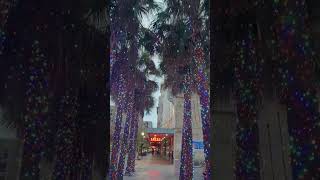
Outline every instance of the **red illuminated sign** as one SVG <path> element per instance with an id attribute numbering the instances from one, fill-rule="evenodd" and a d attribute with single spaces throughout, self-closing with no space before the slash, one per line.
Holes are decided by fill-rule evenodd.
<path id="1" fill-rule="evenodd" d="M 153 137 L 152 139 L 151 137 L 151 142 L 161 142 L 162 140 L 162 138 L 157 137 Z"/>

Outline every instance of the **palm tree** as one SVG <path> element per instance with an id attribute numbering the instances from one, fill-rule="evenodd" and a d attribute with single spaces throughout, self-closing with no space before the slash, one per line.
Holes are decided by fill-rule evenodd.
<path id="1" fill-rule="evenodd" d="M 236 93 L 238 121 L 237 138 L 237 158 L 236 162 L 237 166 L 236 172 L 236 176 L 240 178 L 259 178 L 259 151 L 258 147 L 259 143 L 257 116 L 259 108 L 259 103 L 261 99 L 261 82 L 262 66 L 261 59 L 257 56 L 256 47 L 256 39 L 254 33 L 254 28 L 249 24 L 245 29 L 241 35 L 241 39 L 236 42 L 237 53 L 235 54 L 234 65 L 234 71 L 236 82 Z M 250 164 L 249 166 L 245 166 L 244 162 Z"/>
<path id="2" fill-rule="evenodd" d="M 197 68 L 195 72 L 197 75 L 197 81 L 198 93 L 200 96 L 201 112 L 202 126 L 204 147 L 205 161 L 205 179 L 211 179 L 211 169 L 209 160 L 210 142 L 210 133 L 211 125 L 209 111 L 209 82 L 208 75 L 205 70 L 209 67 L 208 60 L 205 56 L 204 51 L 205 41 L 209 36 L 209 32 L 208 27 L 202 25 L 209 25 L 206 22 L 208 18 L 209 1 L 204 1 L 198 0 L 196 1 L 188 1 L 183 3 L 183 13 L 190 18 L 190 25 L 192 29 L 192 42 L 191 46 L 195 46 L 192 48 L 194 63 Z"/>
<path id="3" fill-rule="evenodd" d="M 170 19 L 170 16 L 167 16 L 168 12 L 174 14 L 172 15 L 176 17 L 181 16 L 187 18 L 187 26 L 191 28 L 192 34 L 187 45 L 194 48 L 190 48 L 193 58 L 192 64 L 196 67 L 193 72 L 198 75 L 194 77 L 197 81 L 198 94 L 200 95 L 201 112 L 202 126 L 203 130 L 205 161 L 206 166 L 204 175 L 206 174 L 205 178 L 210 180 L 210 170 L 209 155 L 210 145 L 209 141 L 210 139 L 209 135 L 210 135 L 209 131 L 211 125 L 209 113 L 209 86 L 208 71 L 209 67 L 208 64 L 209 60 L 208 45 L 209 38 L 208 34 L 208 5 L 209 1 L 195 1 L 185 2 L 181 4 L 177 1 L 171 1 L 167 2 L 168 6 L 167 12 L 159 14 L 159 18 L 163 18 L 159 22 L 164 21 Z M 159 32 L 163 31 L 163 28 L 167 28 L 164 26 L 162 28 L 158 27 L 156 28 L 160 28 Z"/>
<path id="4" fill-rule="evenodd" d="M 129 71 L 137 60 L 138 56 L 138 36 L 139 28 L 141 27 L 139 19 L 142 14 L 146 14 L 150 10 L 154 9 L 157 7 L 153 1 L 154 0 L 143 1 L 139 1 L 133 0 L 128 2 L 122 1 L 116 1 L 112 2 L 111 20 L 111 29 L 115 31 L 111 32 L 113 38 L 112 43 L 115 47 L 111 47 L 114 54 L 112 57 L 115 57 L 112 63 L 112 74 L 114 78 L 118 78 L 118 81 L 113 81 L 117 79 L 111 79 L 111 83 L 113 84 L 113 88 L 115 97 L 117 97 L 116 103 L 118 103 L 117 117 L 115 125 L 117 129 L 113 135 L 113 142 L 111 154 L 111 161 L 110 174 L 111 178 L 117 178 L 117 173 L 116 168 L 118 165 L 118 155 L 117 150 L 119 147 L 121 127 L 121 120 L 122 118 L 119 113 L 122 113 L 122 109 L 124 108 L 124 102 L 123 98 L 133 95 L 132 89 L 129 85 L 129 79 L 126 75 L 126 72 L 131 72 Z M 122 69 L 121 72 L 117 72 L 113 73 L 113 70 L 116 66 Z M 123 167 L 120 163 L 119 169 L 123 169 Z M 129 43 L 131 47 L 127 47 L 127 43 Z M 123 148 L 123 153 L 125 150 L 125 145 Z M 126 130 L 129 130 L 128 124 Z M 118 93 L 123 93 L 121 95 Z M 122 159 L 124 157 L 119 157 Z M 121 62 L 121 66 L 119 65 Z"/>
<path id="5" fill-rule="evenodd" d="M 274 57 L 277 61 L 276 67 L 278 68 L 277 74 L 279 93 L 283 102 L 288 108 L 288 126 L 291 146 L 292 170 L 293 179 L 316 179 L 320 177 L 320 174 L 318 169 L 319 165 L 319 149 L 314 144 L 320 143 L 315 139 L 319 139 L 319 127 L 318 125 L 320 117 L 319 113 L 316 93 L 317 90 L 314 83 L 315 77 L 315 68 L 316 58 L 313 50 L 310 30 L 307 24 L 309 18 L 308 11 L 308 1 L 301 0 L 296 2 L 290 1 L 286 3 L 281 1 L 273 3 L 273 8 L 275 20 L 273 27 L 275 32 L 273 38 L 278 44 L 277 49 L 274 49 Z"/>
<path id="6" fill-rule="evenodd" d="M 8 25 L 8 30 L 10 38 L 8 44 L 15 44 L 19 53 L 15 53 L 13 47 L 7 47 L 6 51 L 8 60 L 12 57 L 12 54 L 21 58 L 11 62 L 13 63 L 10 65 L 8 61 L 5 63 L 12 67 L 20 60 L 22 63 L 23 58 L 27 58 L 28 51 L 31 52 L 31 48 L 20 48 L 23 47 L 29 47 L 33 40 L 38 38 L 40 43 L 40 48 L 48 60 L 47 66 L 48 70 L 42 70 L 51 77 L 49 81 L 49 88 L 43 91 L 44 95 L 48 102 L 49 111 L 45 109 L 46 115 L 43 119 L 43 122 L 50 124 L 51 129 L 47 128 L 49 132 L 42 132 L 42 135 L 36 135 L 39 137 L 43 137 L 41 144 L 41 156 L 42 156 L 44 149 L 50 149 L 50 152 L 45 152 L 44 156 L 54 156 L 53 146 L 60 146 L 58 145 L 53 145 L 48 139 L 55 135 L 56 130 L 54 126 L 56 118 L 47 116 L 57 114 L 57 108 L 54 104 L 62 97 L 69 88 L 60 87 L 53 84 L 57 83 L 61 77 L 61 71 L 55 71 L 61 68 L 63 72 L 73 71 L 72 74 L 80 72 L 79 66 L 71 66 L 72 63 L 78 64 L 69 60 L 71 56 L 75 57 L 74 54 L 80 55 L 78 63 L 82 57 L 89 54 L 92 58 L 92 53 L 97 54 L 91 50 L 86 54 L 82 53 L 78 53 L 73 50 L 76 46 L 75 45 L 84 47 L 85 41 L 82 45 L 78 43 L 81 39 L 76 32 L 85 32 L 93 28 L 88 26 L 88 11 L 90 15 L 94 15 L 96 10 L 100 10 L 106 7 L 105 2 L 101 3 L 103 1 L 94 1 L 98 4 L 87 4 L 87 2 L 81 2 L 81 8 L 68 14 L 66 13 L 57 13 L 60 15 L 55 17 L 56 19 L 52 19 L 50 15 L 51 10 L 47 9 L 47 7 L 51 7 L 58 11 L 68 12 L 66 11 L 71 7 L 64 3 L 71 4 L 65 1 L 62 3 L 52 4 L 51 2 L 38 4 L 30 2 L 30 5 L 24 1 L 19 1 L 16 7 L 12 11 L 9 16 Z M 9 97 L 15 96 L 12 94 L 15 93 L 16 102 L 20 101 L 24 101 L 25 98 L 22 92 L 26 89 L 24 83 L 26 80 L 19 77 L 21 74 L 17 73 L 17 69 L 9 73 L 11 73 L 20 80 L 21 84 L 17 84 L 14 86 L 21 86 L 21 92 L 14 91 L 10 92 L 7 90 Z M 9 120 L 14 122 L 18 127 L 22 127 L 21 117 L 24 103 L 20 103 L 21 107 L 13 109 L 9 106 L 5 106 L 8 110 L 8 114 L 13 114 L 12 112 L 18 110 L 17 117 Z M 41 11 L 37 11 L 38 14 L 33 15 L 26 19 L 26 14 L 30 13 L 32 10 L 31 4 L 37 4 Z M 48 24 L 47 30 L 41 31 L 35 31 L 43 21 L 46 22 L 53 22 L 53 20 L 58 23 Z M 79 89 L 79 81 L 72 76 L 73 84 L 70 86 L 76 90 Z M 23 69 L 28 69 L 29 64 L 21 64 L 21 73 L 25 73 Z M 64 25 L 71 28 L 74 23 L 74 29 L 70 28 L 67 31 L 57 27 L 61 27 Z M 26 169 L 27 173 L 31 171 L 26 167 L 31 167 L 23 162 L 22 169 Z M 38 167 L 39 160 L 33 164 L 34 167 Z M 67 62 L 59 66 L 60 61 L 65 61 L 67 58 Z M 37 179 L 37 172 L 36 172 L 31 179 Z M 23 152 L 30 152 L 30 149 L 25 148 Z M 74 137 L 67 136 L 63 138 L 68 138 L 73 140 Z M 97 31 L 91 31 L 92 34 L 97 34 Z M 29 28 L 23 28 L 27 23 Z M 99 52 L 97 53 L 104 54 L 104 50 Z M 30 121 L 30 125 L 35 122 L 37 121 Z M 41 68 L 38 64 L 36 70 Z M 43 78 L 47 78 L 47 75 L 43 75 Z M 63 48 L 69 49 L 64 52 Z M 105 87 L 106 81 L 102 82 Z M 39 48 L 36 42 L 35 47 Z M 96 49 L 97 49 L 97 46 L 91 46 Z M 60 123 L 67 119 L 62 119 Z M 34 32 L 35 33 L 30 35 L 30 32 Z M 6 84 L 11 85 L 10 81 Z M 23 40 L 29 37 L 29 40 Z M 40 84 L 41 81 L 39 79 L 38 84 Z M 58 60 L 59 61 L 52 61 L 50 60 Z M 68 163 L 66 162 L 58 162 L 61 163 Z M 58 97 L 56 99 L 51 97 Z M 29 126 L 27 123 L 25 127 Z M 36 18 L 41 17 L 42 19 Z M 21 54 L 25 56 L 20 56 Z"/>
<path id="7" fill-rule="evenodd" d="M 161 54 L 163 59 L 160 66 L 162 71 L 165 76 L 165 87 L 171 89 L 174 96 L 181 92 L 184 92 L 184 114 L 182 138 L 181 167 L 180 165 L 180 178 L 192 178 L 193 167 L 192 160 L 192 138 L 191 115 L 191 92 L 195 92 L 195 82 L 191 72 L 194 72 L 196 67 L 192 62 L 191 49 L 190 43 L 191 39 L 191 32 L 188 26 L 188 22 L 181 14 L 171 19 L 167 12 L 174 11 L 178 14 L 180 13 L 179 7 L 175 9 L 168 5 L 168 8 L 158 14 L 158 18 L 154 25 L 155 32 L 159 41 L 156 47 Z"/>
<path id="8" fill-rule="evenodd" d="M 156 82 L 152 81 L 148 81 L 145 79 L 145 75 L 141 73 L 138 73 L 137 76 L 139 80 L 136 83 L 135 93 L 134 98 L 134 104 L 135 106 L 134 111 L 133 120 L 130 126 L 129 146 L 127 164 L 125 175 L 126 174 L 130 176 L 135 172 L 135 161 L 137 142 L 138 131 L 139 123 L 139 119 L 138 121 L 139 115 L 143 116 L 145 110 L 148 114 L 154 105 L 154 98 L 152 97 L 152 93 L 157 89 L 157 85 Z"/>
<path id="9" fill-rule="evenodd" d="M 136 79 L 130 83 L 129 82 L 128 94 L 129 100 L 128 98 L 127 119 L 125 122 L 125 126 L 124 128 L 122 141 L 118 166 L 118 177 L 121 178 L 123 177 L 124 163 L 125 158 L 127 153 L 127 143 L 129 132 L 130 125 L 134 126 L 137 120 L 132 118 L 136 118 L 135 114 L 134 104 L 138 104 L 134 102 L 135 98 L 134 91 L 135 93 L 135 89 L 141 87 L 143 91 L 143 89 L 145 89 L 143 94 L 144 95 L 148 97 L 149 96 L 156 90 L 157 86 L 157 84 L 153 81 L 146 81 L 147 77 L 151 75 L 156 75 L 157 71 L 153 62 L 150 57 L 150 55 L 146 52 L 142 52 L 142 54 L 140 60 L 136 62 L 137 64 L 132 67 L 127 73 L 128 78 L 130 77 Z M 146 83 L 145 88 L 141 85 L 137 85 L 137 83 Z M 131 55 L 130 58 L 135 58 L 135 55 Z M 140 68 L 145 67 L 142 69 Z"/>

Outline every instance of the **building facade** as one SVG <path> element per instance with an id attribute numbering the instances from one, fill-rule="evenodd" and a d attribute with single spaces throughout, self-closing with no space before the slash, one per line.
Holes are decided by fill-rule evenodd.
<path id="1" fill-rule="evenodd" d="M 153 124 L 152 121 L 143 121 L 143 124 L 145 129 L 149 128 L 153 128 Z"/>
<path id="2" fill-rule="evenodd" d="M 158 127 L 165 128 L 174 128 L 175 124 L 174 114 L 174 110 L 173 97 L 168 90 L 161 87 L 160 94 L 161 92 L 160 98 L 159 96 L 158 112 L 158 116 L 157 123 Z"/>

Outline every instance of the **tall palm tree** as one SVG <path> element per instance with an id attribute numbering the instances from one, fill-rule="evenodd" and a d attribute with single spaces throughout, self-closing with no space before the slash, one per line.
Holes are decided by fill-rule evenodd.
<path id="1" fill-rule="evenodd" d="M 143 116 L 144 112 L 150 113 L 151 109 L 154 105 L 154 98 L 152 97 L 152 93 L 156 90 L 157 86 L 156 82 L 152 81 L 146 81 L 146 80 L 143 74 L 141 74 L 140 78 L 137 78 L 141 80 L 139 80 L 136 85 L 134 99 L 134 104 L 135 106 L 134 111 L 133 120 L 130 126 L 129 145 L 127 164 L 125 175 L 126 174 L 130 176 L 135 172 L 135 160 L 137 148 L 137 141 L 139 122 L 139 116 Z"/>
<path id="2" fill-rule="evenodd" d="M 235 93 L 237 102 L 238 125 L 237 134 L 237 158 L 236 163 L 237 167 L 236 172 L 236 176 L 240 178 L 259 178 L 259 151 L 258 147 L 259 143 L 257 116 L 259 108 L 259 103 L 261 99 L 261 79 L 262 65 L 261 60 L 257 54 L 256 47 L 256 40 L 253 25 L 249 24 L 246 27 L 237 43 L 237 47 L 236 48 L 238 53 L 235 54 L 234 65 L 234 71 L 236 81 L 235 85 L 236 89 Z M 245 166 L 244 162 L 250 164 L 249 166 Z"/>
<path id="3" fill-rule="evenodd" d="M 316 58 L 313 51 L 310 29 L 308 25 L 309 15 L 308 6 L 311 1 L 300 0 L 295 2 L 290 1 L 286 2 L 281 1 L 273 3 L 273 9 L 275 20 L 273 27 L 275 32 L 274 39 L 278 45 L 274 55 L 277 60 L 277 77 L 279 81 L 278 86 L 282 102 L 288 106 L 288 126 L 290 138 L 292 164 L 292 173 L 293 179 L 316 179 L 320 177 L 320 174 L 318 169 L 319 165 L 319 149 L 315 144 L 319 144 L 319 121 L 320 117 L 318 109 L 317 96 L 316 97 L 317 90 L 314 83 L 315 77 L 315 68 Z"/>
<path id="4" fill-rule="evenodd" d="M 42 135 L 36 135 L 39 137 L 44 137 L 41 144 L 45 144 L 38 147 L 42 147 L 41 156 L 44 149 L 54 149 L 53 144 L 49 142 L 48 138 L 54 137 L 55 127 L 51 125 L 55 124 L 55 118 L 49 117 L 57 112 L 57 108 L 53 104 L 57 101 L 54 97 L 60 98 L 64 93 L 64 87 L 54 88 L 54 82 L 59 82 L 60 72 L 54 70 L 60 62 L 71 58 L 69 57 L 79 58 L 79 62 L 82 57 L 74 57 L 75 54 L 84 56 L 87 54 L 74 52 L 76 48 L 81 38 L 77 32 L 84 32 L 89 31 L 88 20 L 88 11 L 91 16 L 95 11 L 100 10 L 106 7 L 105 2 L 101 1 L 95 1 L 99 6 L 81 0 L 80 8 L 69 13 L 57 13 L 57 17 L 52 15 L 53 10 L 59 12 L 67 12 L 73 4 L 69 1 L 64 1 L 60 3 L 45 2 L 39 3 L 26 3 L 26 1 L 19 1 L 12 11 L 9 16 L 8 27 L 10 45 L 15 44 L 18 50 L 17 54 L 12 46 L 7 47 L 7 53 L 9 58 L 13 56 L 21 58 L 13 61 L 11 65 L 20 64 L 16 61 L 27 62 L 22 60 L 27 57 L 29 53 L 32 49 L 30 47 L 33 40 L 39 39 L 40 48 L 47 59 L 47 70 L 42 70 L 49 75 L 43 75 L 43 78 L 51 77 L 49 81 L 49 88 L 43 91 L 49 102 L 48 108 L 50 112 L 45 109 L 46 115 L 43 119 L 43 122 L 48 123 L 52 129 L 47 128 L 49 132 L 44 131 Z M 16 91 L 18 99 L 22 101 L 26 98 L 22 93 L 26 88 L 23 82 L 27 82 L 27 80 L 21 78 L 25 70 L 29 68 L 30 64 L 20 63 L 21 75 L 15 68 L 12 74 L 20 79 L 21 84 L 16 84 L 23 87 L 20 93 Z M 71 66 L 69 60 L 67 64 L 62 65 L 62 69 L 67 69 L 67 71 L 80 72 L 79 66 Z M 36 14 L 32 13 L 34 9 L 29 5 L 37 5 L 41 10 L 36 12 Z M 80 87 L 73 75 L 74 84 L 70 85 L 75 89 Z M 22 168 L 29 172 L 31 171 L 27 168 L 32 166 L 26 165 L 23 161 Z M 13 119 L 17 119 L 16 124 L 21 127 L 21 116 Z M 45 152 L 47 156 L 54 156 L 54 150 L 49 152 Z M 42 29 L 40 24 L 45 24 L 49 23 L 46 30 Z M 7 105 L 8 112 L 12 113 L 14 109 Z M 23 114 L 23 107 L 20 107 L 18 115 Z M 34 173 L 33 179 L 37 179 L 37 173 Z M 30 152 L 30 149 L 25 148 L 24 152 Z M 32 165 L 38 167 L 38 161 Z M 7 91 L 10 97 L 14 94 Z M 63 53 L 63 48 L 69 49 Z M 38 70 L 42 67 L 38 66 L 35 70 Z M 59 28 L 64 26 L 68 28 L 65 29 Z M 104 51 L 98 52 L 104 55 Z M 36 121 L 30 121 L 30 125 Z M 26 27 L 26 23 L 29 28 L 20 28 Z M 68 134 L 66 138 L 71 138 Z M 97 32 L 92 31 L 94 35 Z M 24 103 L 18 103 L 23 106 Z M 96 45 L 91 47 L 97 48 Z M 26 19 L 27 15 L 30 19 Z M 65 40 L 63 44 L 61 40 Z M 106 82 L 102 82 L 105 86 Z M 61 163 L 68 163 L 66 162 L 58 162 Z M 92 54 L 89 53 L 92 58 Z M 27 123 L 25 127 L 29 125 Z M 9 81 L 7 84 L 10 85 Z"/>
<path id="5" fill-rule="evenodd" d="M 211 124 L 210 120 L 209 111 L 209 86 L 208 71 L 209 67 L 208 50 L 208 43 L 209 39 L 208 28 L 208 9 L 209 1 L 190 1 L 181 3 L 177 1 L 168 1 L 168 12 L 161 14 L 159 17 L 163 19 L 162 21 L 166 19 L 168 20 L 171 17 L 166 15 L 169 12 L 173 14 L 176 18 L 181 16 L 187 19 L 186 26 L 191 29 L 192 33 L 188 42 L 188 46 L 193 47 L 190 50 L 193 57 L 192 63 L 196 68 L 193 72 L 197 75 L 193 77 L 197 80 L 198 95 L 200 95 L 201 113 L 202 125 L 204 144 L 205 162 L 206 166 L 204 175 L 206 174 L 205 178 L 210 180 L 210 167 L 209 158 L 210 142 L 209 132 Z M 163 31 L 161 27 L 159 31 Z M 165 26 L 162 28 L 166 28 Z"/>
<path id="6" fill-rule="evenodd" d="M 230 3 L 223 1 L 215 1 L 213 6 L 215 7 L 212 14 L 214 23 L 210 27 L 214 29 L 213 36 L 214 41 L 213 48 L 214 53 L 212 55 L 214 61 L 213 65 L 214 69 L 213 76 L 213 80 L 215 88 L 220 89 L 233 89 L 237 106 L 237 134 L 236 141 L 237 145 L 236 150 L 236 161 L 235 176 L 240 179 L 254 179 L 259 178 L 260 173 L 259 168 L 259 139 L 257 125 L 257 115 L 259 108 L 259 103 L 261 100 L 262 82 L 262 76 L 265 72 L 260 45 L 262 39 L 258 36 L 259 32 L 257 26 L 259 26 L 256 20 L 256 11 L 261 3 L 251 4 L 244 1 Z"/>
<path id="7" fill-rule="evenodd" d="M 44 34 L 46 33 L 36 30 L 38 25 L 42 23 L 43 19 L 37 19 L 37 14 L 30 14 L 31 11 L 30 4 L 26 5 L 23 1 L 20 1 L 12 10 L 8 18 L 8 40 L 10 45 L 14 44 L 16 51 L 12 51 L 13 46 L 7 48 L 6 50 L 10 57 L 19 57 L 20 61 L 26 60 L 24 64 L 21 64 L 26 74 L 27 79 L 23 79 L 26 84 L 24 87 L 26 94 L 19 92 L 22 101 L 25 101 L 26 109 L 21 108 L 19 114 L 23 113 L 23 120 L 20 124 L 23 130 L 23 138 L 24 147 L 22 162 L 21 179 L 39 179 L 39 164 L 44 152 L 45 144 L 45 135 L 47 130 L 48 100 L 48 83 L 47 74 L 49 67 L 49 61 L 48 54 L 46 50 L 46 45 Z M 21 18 L 28 15 L 30 19 Z M 18 23 L 14 18 L 20 18 Z M 21 25 L 26 28 L 21 29 Z M 44 20 L 47 16 L 43 16 Z"/>
<path id="8" fill-rule="evenodd" d="M 193 72 L 195 72 L 195 66 L 192 62 L 192 53 L 190 44 L 191 38 L 191 32 L 189 28 L 187 19 L 183 15 L 179 15 L 172 18 L 167 12 L 174 11 L 178 14 L 180 13 L 179 8 L 174 9 L 172 6 L 168 6 L 168 8 L 158 14 L 158 18 L 154 24 L 154 29 L 159 41 L 156 48 L 162 56 L 162 61 L 160 65 L 162 71 L 165 76 L 165 87 L 170 88 L 174 96 L 182 92 L 184 93 L 184 114 L 182 138 L 181 167 L 180 165 L 180 178 L 192 178 L 193 167 L 192 160 L 192 135 L 191 110 L 190 103 L 191 93 L 195 91 L 195 86 L 194 77 L 192 77 Z"/>
<path id="9" fill-rule="evenodd" d="M 121 120 L 122 118 L 119 113 L 121 113 L 125 105 L 124 97 L 133 96 L 132 90 L 129 86 L 129 78 L 125 75 L 135 63 L 137 61 L 138 55 L 137 57 L 139 47 L 137 42 L 139 29 L 141 27 L 139 19 L 142 14 L 146 14 L 150 10 L 157 8 L 153 0 L 144 1 L 136 0 L 130 1 L 112 1 L 111 22 L 111 29 L 114 31 L 111 34 L 113 38 L 111 44 L 112 42 L 113 47 L 111 47 L 114 54 L 110 57 L 114 57 L 112 64 L 112 74 L 111 75 L 120 79 L 117 81 L 113 81 L 116 79 L 111 79 L 111 83 L 113 84 L 114 95 L 119 99 L 115 101 L 118 103 L 117 117 L 115 125 L 117 129 L 113 135 L 111 157 L 110 178 L 116 178 L 117 174 L 116 167 L 118 167 L 118 156 L 117 149 L 120 147 L 119 142 L 120 144 Z M 113 70 L 116 67 L 123 69 L 117 72 L 113 71 Z M 122 169 L 122 165 L 120 164 L 120 169 Z M 127 43 L 131 44 L 127 47 Z M 121 66 L 118 64 L 121 63 Z"/>
<path id="10" fill-rule="evenodd" d="M 193 46 L 192 51 L 194 61 L 193 61 L 197 68 L 195 72 L 197 75 L 197 81 L 198 93 L 200 97 L 201 112 L 202 126 L 204 147 L 205 161 L 205 179 L 210 179 L 211 169 L 209 160 L 210 144 L 210 132 L 211 126 L 209 108 L 209 81 L 208 74 L 206 70 L 209 66 L 205 53 L 204 49 L 205 43 L 205 39 L 208 39 L 209 35 L 209 27 L 204 27 L 207 25 L 206 20 L 208 19 L 209 1 L 194 0 L 196 1 L 188 1 L 183 3 L 183 13 L 190 18 L 190 24 L 192 31 L 192 42 L 191 46 Z"/>
<path id="11" fill-rule="evenodd" d="M 136 64 L 132 64 L 132 67 L 127 73 L 129 79 L 129 76 L 133 77 L 135 80 L 131 82 L 129 86 L 128 87 L 128 94 L 129 100 L 128 98 L 127 118 L 125 122 L 125 126 L 124 128 L 122 141 L 118 166 L 118 174 L 119 178 L 122 178 L 123 174 L 124 166 L 124 162 L 127 152 L 128 138 L 130 125 L 134 126 L 137 120 L 138 119 L 132 119 L 135 118 L 135 111 L 134 104 L 138 105 L 133 101 L 135 101 L 135 97 L 134 93 L 136 88 L 143 87 L 142 90 L 145 89 L 143 95 L 147 96 L 151 96 L 152 93 L 156 90 L 157 86 L 157 84 L 153 81 L 146 81 L 146 80 L 150 75 L 154 75 L 158 73 L 153 62 L 150 57 L 150 56 L 147 52 L 143 52 L 139 61 L 136 61 Z M 137 85 L 137 83 L 146 83 L 145 88 L 141 85 Z M 130 58 L 136 58 L 136 56 L 131 54 Z M 145 67 L 142 70 L 141 67 Z M 141 69 L 142 71 L 144 73 L 141 73 Z M 144 81 L 141 80 L 144 79 Z"/>

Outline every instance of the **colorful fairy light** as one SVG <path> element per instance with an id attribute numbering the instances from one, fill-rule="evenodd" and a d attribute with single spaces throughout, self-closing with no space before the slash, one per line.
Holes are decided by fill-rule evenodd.
<path id="1" fill-rule="evenodd" d="M 312 81 L 314 77 L 313 67 L 314 53 L 312 50 L 307 22 L 308 18 L 306 0 L 298 0 L 293 3 L 288 3 L 280 1 L 274 1 L 274 14 L 279 21 L 275 26 L 274 42 L 278 42 L 278 46 L 274 46 L 280 51 L 274 51 L 274 58 L 278 61 L 277 65 L 278 69 L 275 73 L 280 81 L 279 84 L 280 95 L 282 102 L 286 104 L 288 108 L 288 127 L 290 139 L 290 146 L 292 173 L 293 179 L 320 179 L 320 154 L 319 143 L 320 145 L 319 124 L 320 121 L 318 107 L 318 100 L 316 94 L 316 88 Z"/>
<path id="2" fill-rule="evenodd" d="M 180 174 L 180 179 L 183 180 L 188 180 L 193 178 L 193 159 L 192 138 L 192 121 L 191 100 L 191 77 L 190 70 L 188 70 L 187 74 L 184 76 L 186 76 L 184 84 L 184 116 L 183 120 L 182 141 L 181 155 Z"/>
<path id="3" fill-rule="evenodd" d="M 44 152 L 45 142 L 44 136 L 46 132 L 47 128 L 46 114 L 48 110 L 48 83 L 46 74 L 48 66 L 46 57 L 44 55 L 41 51 L 39 41 L 35 40 L 32 45 L 32 58 L 30 58 L 29 75 L 27 86 L 28 88 L 26 92 L 27 101 L 26 108 L 26 112 L 24 118 L 23 140 L 24 146 L 21 175 L 21 179 L 37 179 L 39 176 L 39 164 Z"/>
<path id="4" fill-rule="evenodd" d="M 113 67 L 111 74 L 111 79 L 110 79 L 112 91 L 114 92 L 117 99 L 116 103 L 117 105 L 117 113 L 115 121 L 115 130 L 113 134 L 111 154 L 111 158 L 109 164 L 109 178 L 112 180 L 118 179 L 117 178 L 118 157 L 120 145 L 120 135 L 122 127 L 122 114 L 124 113 L 127 88 L 126 84 L 128 80 L 125 75 L 125 71 L 123 66 L 125 66 L 128 64 L 127 49 L 126 45 L 127 33 L 121 30 L 118 32 L 117 41 L 119 41 L 115 43 L 119 46 L 119 49 L 115 47 L 118 52 L 116 61 L 114 60 Z"/>
<path id="5" fill-rule="evenodd" d="M 77 97 L 73 95 L 74 94 L 68 91 L 66 93 L 62 98 L 59 111 L 62 116 L 58 123 L 58 129 L 56 137 L 57 142 L 56 143 L 56 157 L 54 170 L 53 175 L 53 180 L 67 179 L 71 172 L 72 168 L 72 164 L 74 161 L 74 154 L 73 147 L 75 138 L 76 128 L 76 117 L 78 110 L 78 104 Z"/>
<path id="6" fill-rule="evenodd" d="M 127 163 L 126 172 L 125 174 L 130 176 L 131 175 L 135 172 L 135 161 L 137 141 L 138 131 L 138 113 L 135 109 L 133 116 L 133 119 L 131 124 L 130 125 L 130 132 L 129 145 L 128 156 Z"/>
<path id="7" fill-rule="evenodd" d="M 205 59 L 204 49 L 204 45 L 201 38 L 201 34 L 200 29 L 206 27 L 203 27 L 201 22 L 194 18 L 195 14 L 191 15 L 192 11 L 189 11 L 192 5 L 188 5 L 189 9 L 187 12 L 189 21 L 188 26 L 189 30 L 193 33 L 191 37 L 194 45 L 193 50 L 193 57 L 194 63 L 196 67 L 195 71 L 195 76 L 197 87 L 198 93 L 200 98 L 201 114 L 202 128 L 204 148 L 205 166 L 204 173 L 204 180 L 208 180 L 211 179 L 211 171 L 212 171 L 210 163 L 210 142 L 211 136 L 210 130 L 212 129 L 211 125 L 210 112 L 209 114 L 210 108 L 209 80 L 207 73 L 205 71 L 208 64 Z M 206 20 L 208 17 L 205 16 L 203 19 Z"/>
<path id="8" fill-rule="evenodd" d="M 118 178 L 121 179 L 123 178 L 124 165 L 126 154 L 127 156 L 128 148 L 128 140 L 130 124 L 133 124 L 133 120 L 132 122 L 133 116 L 133 110 L 134 112 L 133 102 L 134 98 L 133 97 L 133 93 L 130 93 L 128 94 L 129 98 L 127 110 L 127 115 L 124 128 L 122 142 L 120 152 L 118 167 Z"/>
<path id="9" fill-rule="evenodd" d="M 252 25 L 249 25 L 249 31 L 247 37 L 236 44 L 236 46 L 239 50 L 236 56 L 235 63 L 235 79 L 237 80 L 236 87 L 237 112 L 238 116 L 237 135 L 236 141 L 237 143 L 237 153 L 235 174 L 237 179 L 259 179 L 260 175 L 259 168 L 259 153 L 258 148 L 259 144 L 257 120 L 258 105 L 258 101 L 261 96 L 261 84 L 260 79 L 262 68 L 261 60 L 257 58 L 255 47 L 255 40 L 252 33 Z"/>
<path id="10" fill-rule="evenodd" d="M 118 158 L 118 154 L 120 146 L 120 134 L 122 127 L 121 128 L 122 119 L 122 115 L 124 110 L 125 94 L 125 88 L 124 86 L 125 80 L 122 74 L 120 74 L 120 78 L 118 82 L 117 81 L 118 87 L 117 92 L 119 93 L 118 98 L 118 105 L 116 114 L 115 125 L 115 130 L 113 134 L 112 148 L 111 155 L 110 168 L 109 172 L 110 176 L 110 179 L 113 180 L 117 179 L 117 172 Z"/>
<path id="11" fill-rule="evenodd" d="M 202 124 L 203 138 L 204 145 L 205 165 L 205 169 L 204 173 L 205 175 L 204 179 L 207 180 L 211 179 L 211 175 L 210 156 L 209 158 L 210 150 L 210 128 L 211 130 L 210 116 L 209 112 L 210 108 L 209 103 L 210 105 L 209 88 L 209 83 L 207 75 L 205 72 L 206 62 L 205 64 L 203 48 L 201 44 L 202 43 L 197 43 L 195 49 L 195 53 L 194 58 L 196 63 L 197 69 L 197 76 L 196 76 L 198 92 L 200 97 L 201 113 Z"/>

